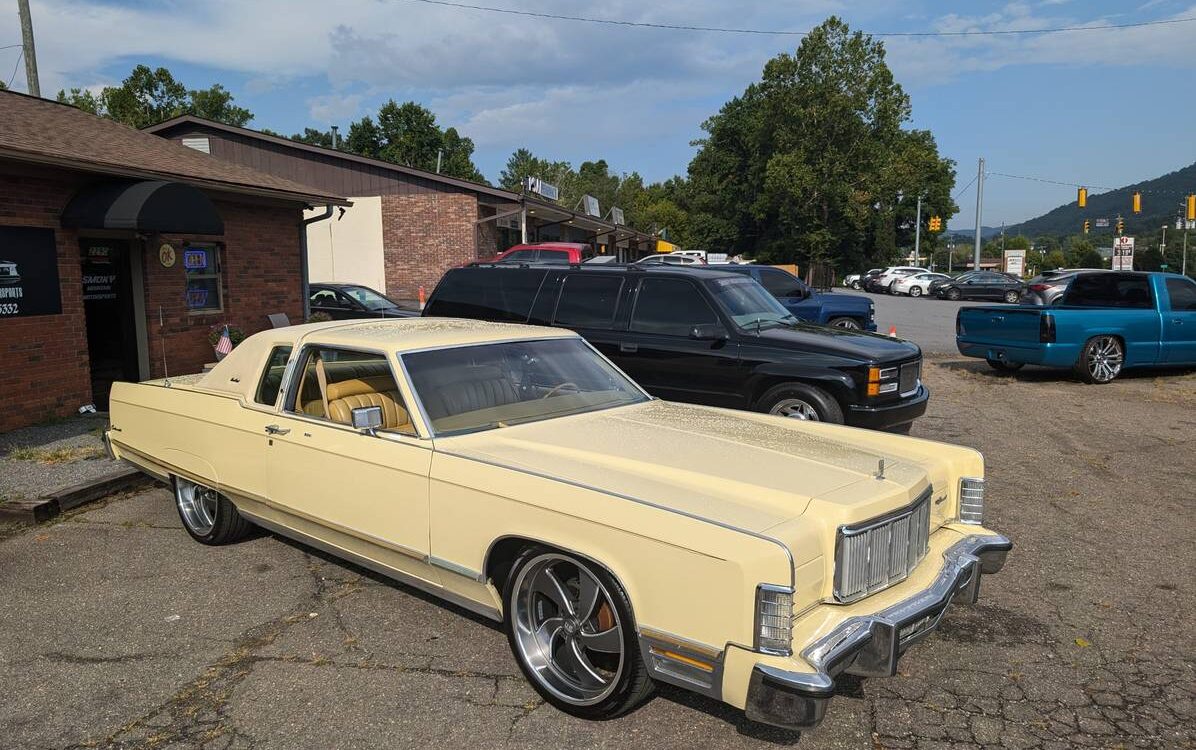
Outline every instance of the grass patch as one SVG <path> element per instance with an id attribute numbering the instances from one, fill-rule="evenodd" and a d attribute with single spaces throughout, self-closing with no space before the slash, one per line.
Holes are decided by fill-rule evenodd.
<path id="1" fill-rule="evenodd" d="M 30 447 L 15 447 L 7 454 L 6 458 L 22 461 L 30 461 L 50 465 L 97 459 L 103 456 L 105 452 L 101 446 L 90 445 L 74 447 L 49 449 Z"/>

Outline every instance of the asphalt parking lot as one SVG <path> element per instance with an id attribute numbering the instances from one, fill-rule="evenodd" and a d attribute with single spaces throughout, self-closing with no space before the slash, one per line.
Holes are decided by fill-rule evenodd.
<path id="1" fill-rule="evenodd" d="M 985 305 L 1003 305 L 1001 302 L 962 301 L 956 302 L 929 297 L 913 298 L 906 296 L 852 292 L 869 298 L 875 306 L 878 333 L 887 334 L 892 326 L 896 327 L 897 336 L 918 343 L 926 354 L 958 354 L 955 344 L 955 320 L 958 309 L 962 307 Z"/>
<path id="2" fill-rule="evenodd" d="M 925 374 L 935 396 L 913 434 L 977 447 L 987 455 L 991 526 L 1013 538 L 1016 547 L 1004 572 L 985 581 L 979 606 L 950 610 L 939 633 L 909 651 L 895 679 L 843 680 L 822 729 L 802 736 L 750 723 L 737 710 L 670 688 L 628 716 L 598 724 L 575 720 L 544 704 L 520 677 L 501 631 L 483 620 L 303 546 L 266 534 L 229 547 L 208 549 L 188 539 L 163 488 L 117 497 L 46 525 L 9 531 L 0 543 L 0 685 L 0 748 L 199 748 L 662 747 L 943 748 L 1196 747 L 1196 554 L 1196 492 L 1191 481 L 1196 430 L 1196 373 L 1180 371 L 1129 375 L 1108 386 L 1082 386 L 1063 374 L 1037 370 L 1012 377 L 990 373 L 982 362 L 932 357 Z M 934 301 L 894 300 L 935 308 Z"/>

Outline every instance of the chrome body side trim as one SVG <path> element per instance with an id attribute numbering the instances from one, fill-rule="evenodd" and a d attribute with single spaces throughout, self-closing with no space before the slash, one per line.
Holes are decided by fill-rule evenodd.
<path id="1" fill-rule="evenodd" d="M 303 533 L 276 522 L 268 520 L 239 508 L 239 512 L 255 523 L 271 531 L 319 549 L 338 558 L 342 558 L 392 579 L 440 598 L 455 605 L 500 623 L 503 617 L 499 610 L 471 600 L 435 584 L 404 573 L 360 555 L 338 547 L 315 537 Z"/>
<path id="2" fill-rule="evenodd" d="M 426 558 L 426 562 L 431 565 L 448 571 L 460 576 L 466 577 L 479 583 L 485 583 L 485 578 L 482 573 L 475 571 L 468 567 L 445 559 L 429 555 Z"/>
<path id="3" fill-rule="evenodd" d="M 445 450 L 442 442 L 434 450 L 442 455 L 513 471 L 579 488 L 596 492 L 681 516 L 756 538 L 776 545 L 781 548 L 787 558 L 791 590 L 795 586 L 795 562 L 791 551 L 787 545 L 777 538 L 671 507 L 557 476 L 477 457 Z"/>
<path id="4" fill-rule="evenodd" d="M 977 602 L 981 575 L 1000 572 L 1012 544 L 1008 538 L 996 534 L 966 536 L 943 553 L 944 564 L 939 574 L 927 588 L 875 614 L 850 618 L 803 650 L 801 656 L 817 670 L 811 673 L 794 672 L 759 663 L 753 668 L 745 711 L 749 719 L 797 730 L 810 729 L 822 719 L 834 690 L 836 676 L 844 673 L 862 676 L 893 676 L 896 672 L 898 660 L 911 645 L 936 629 L 949 605 L 956 601 L 968 604 Z"/>
<path id="5" fill-rule="evenodd" d="M 639 631 L 639 645 L 641 656 L 653 679 L 668 683 L 721 701 L 725 652 L 668 633 L 642 627 Z"/>

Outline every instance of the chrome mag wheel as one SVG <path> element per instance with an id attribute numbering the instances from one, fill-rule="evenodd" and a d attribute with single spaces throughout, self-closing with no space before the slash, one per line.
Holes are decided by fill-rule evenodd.
<path id="1" fill-rule="evenodd" d="M 852 330 L 861 330 L 862 328 L 861 324 L 853 318 L 838 318 L 833 321 L 831 325 L 834 327 Z"/>
<path id="2" fill-rule="evenodd" d="M 577 706 L 588 706 L 602 701 L 614 691 L 627 664 L 627 657 L 622 624 L 609 592 L 600 580 L 582 564 L 561 554 L 548 552 L 534 558 L 521 568 L 511 591 L 510 604 L 515 645 L 531 676 L 546 690 L 564 702 Z"/>
<path id="3" fill-rule="evenodd" d="M 803 400 L 796 398 L 786 398 L 777 402 L 770 410 L 770 414 L 807 421 L 820 421 L 819 414 L 813 405 Z"/>
<path id="4" fill-rule="evenodd" d="M 176 502 L 182 519 L 192 533 L 199 536 L 205 536 L 211 533 L 215 525 L 219 503 L 219 494 L 214 490 L 179 477 L 176 481 L 175 488 Z"/>
<path id="5" fill-rule="evenodd" d="M 1112 336 L 1101 336 L 1094 339 L 1086 348 L 1085 357 L 1086 366 L 1089 374 L 1094 381 L 1104 383 L 1111 381 L 1117 377 L 1123 366 L 1124 356 L 1120 342 Z"/>

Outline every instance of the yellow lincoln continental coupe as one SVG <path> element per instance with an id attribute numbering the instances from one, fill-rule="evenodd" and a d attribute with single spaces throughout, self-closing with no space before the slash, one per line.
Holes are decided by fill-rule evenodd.
<path id="1" fill-rule="evenodd" d="M 802 731 L 822 720 L 839 674 L 891 676 L 907 647 L 936 628 L 950 602 L 975 602 L 982 574 L 999 572 L 1012 543 L 981 525 L 984 505 L 983 460 L 974 450 L 917 439 L 781 417 L 664 402 L 651 397 L 572 331 L 445 319 L 318 323 L 265 331 L 249 338 L 206 375 L 113 386 L 108 444 L 112 453 L 171 484 L 186 532 L 203 544 L 233 543 L 255 524 L 315 546 L 501 622 L 524 675 L 547 701 L 571 714 L 592 719 L 615 717 L 644 699 L 659 680 L 744 708 L 754 720 Z"/>

